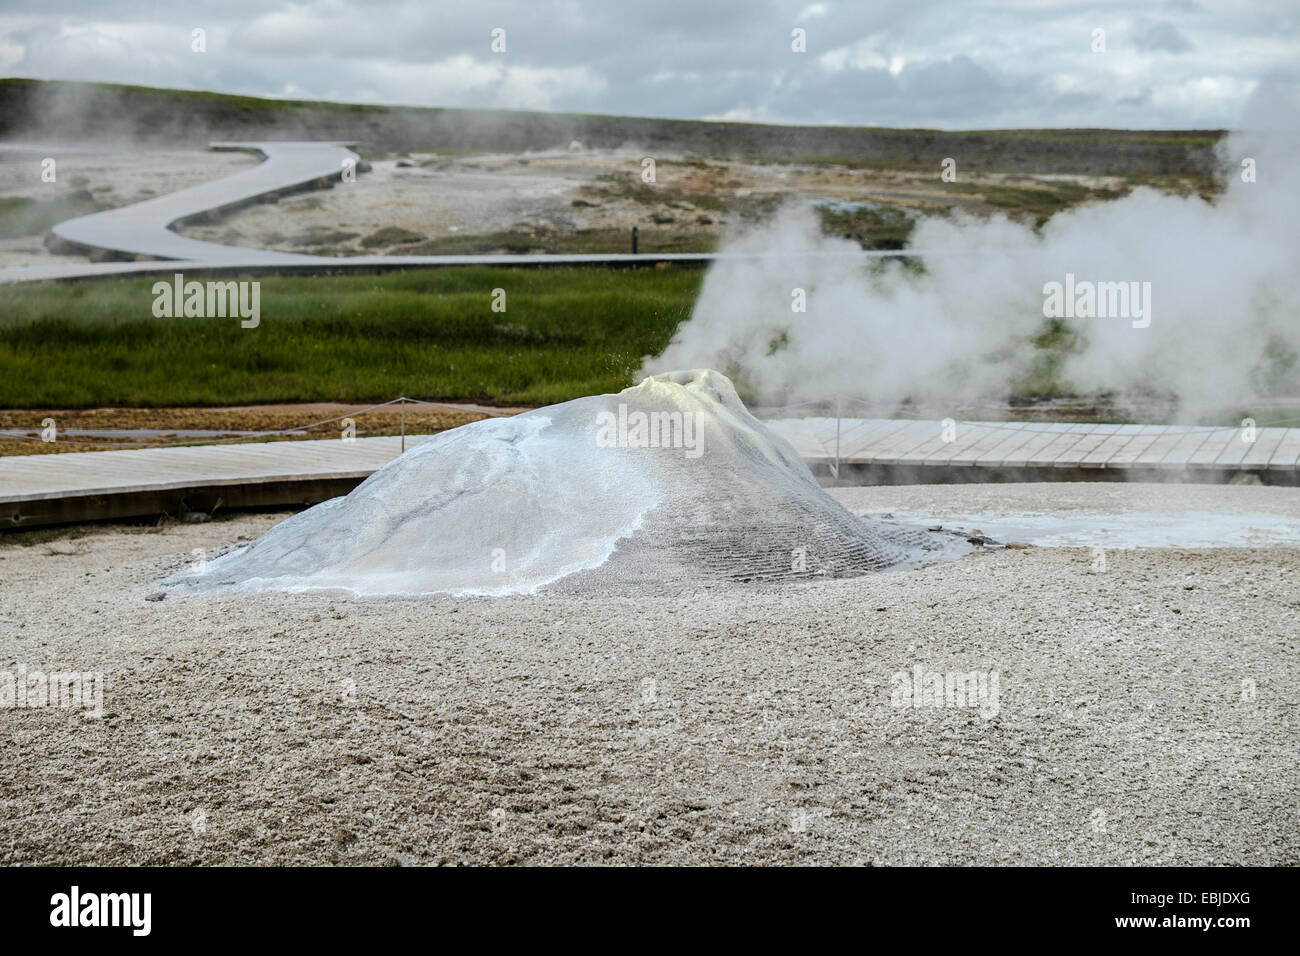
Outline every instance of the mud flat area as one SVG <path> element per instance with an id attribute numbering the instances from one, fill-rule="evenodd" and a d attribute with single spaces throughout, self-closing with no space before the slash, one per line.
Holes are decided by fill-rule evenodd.
<path id="1" fill-rule="evenodd" d="M 1070 175 L 1047 177 L 993 173 L 974 178 L 955 192 L 933 174 L 842 165 L 760 163 L 656 154 L 654 183 L 641 181 L 645 152 L 630 149 L 594 150 L 574 143 L 572 149 L 467 155 L 414 152 L 373 160 L 369 171 L 348 186 L 243 209 L 215 223 L 185 227 L 185 236 L 224 244 L 335 256 L 534 252 L 629 252 L 633 227 L 639 231 L 639 251 L 672 252 L 711 251 L 726 233 L 769 218 L 783 203 L 804 203 L 818 208 L 825 231 L 849 234 L 868 246 L 901 247 L 916 215 L 958 209 L 978 215 L 1002 211 L 1001 200 L 1023 189 L 1041 197 L 1071 196 L 1067 203 L 1117 195 L 1123 184 L 1119 178 Z"/>
<path id="2" fill-rule="evenodd" d="M 505 599 L 350 599 L 322 594 L 146 600 L 165 573 L 267 530 L 279 516 L 247 515 L 207 524 L 79 529 L 0 537 L 0 670 L 104 672 L 103 716 L 53 708 L 0 709 L 0 861 L 7 863 L 803 863 L 1297 864 L 1300 852 L 1296 804 L 1298 548 L 1115 548 L 1100 573 L 1091 547 L 984 549 L 956 561 L 851 579 L 762 586 L 726 585 L 689 592 L 549 594 Z M 859 514 L 1034 508 L 1068 514 L 1155 508 L 1153 493 L 1138 486 L 1000 486 L 833 490 Z M 896 706 L 897 674 L 997 672 L 998 693 L 991 706 Z M 1168 507 L 1300 515 L 1300 491 L 1236 486 L 1193 490 Z"/>
<path id="3" fill-rule="evenodd" d="M 770 217 L 783 203 L 803 203 L 816 207 L 826 232 L 857 238 L 866 247 L 901 247 L 917 216 L 959 209 L 976 215 L 1041 213 L 1085 201 L 1115 197 L 1128 187 L 1120 176 L 973 173 L 956 189 L 931 172 L 814 162 L 786 163 L 694 158 L 674 153 L 657 153 L 654 184 L 641 180 L 643 149 L 592 149 L 573 143 L 571 148 L 476 154 L 420 151 L 375 154 L 355 182 L 253 205 L 176 229 L 185 237 L 232 246 L 328 256 L 594 252 L 630 252 L 632 228 L 638 228 L 640 252 L 712 251 L 724 235 Z M 30 144 L 0 145 L 0 267 L 84 261 L 84 257 L 58 254 L 45 247 L 49 226 L 64 219 L 130 204 L 234 174 L 261 161 L 254 153 L 170 148 L 153 149 L 146 143 L 132 146 L 62 148 Z M 56 159 L 57 181 L 41 182 L 41 159 Z M 1190 180 L 1173 179 L 1165 188 L 1190 189 Z"/>

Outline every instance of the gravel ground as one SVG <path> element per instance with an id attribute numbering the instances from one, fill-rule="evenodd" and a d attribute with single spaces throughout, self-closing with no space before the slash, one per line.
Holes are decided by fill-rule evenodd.
<path id="1" fill-rule="evenodd" d="M 1293 864 L 1300 863 L 1296 755 L 1298 549 L 1112 550 L 1102 574 L 1090 549 L 989 550 L 917 570 L 780 586 L 725 585 L 692 593 L 555 594 L 528 599 L 349 600 L 328 595 L 145 600 L 156 580 L 191 554 L 262 533 L 278 516 L 246 515 L 208 524 L 142 529 L 112 527 L 0 537 L 0 670 L 104 672 L 103 717 L 53 707 L 0 709 L 0 864 L 366 863 Z M 998 693 L 985 706 L 892 707 L 893 675 L 919 666 L 933 672 L 996 672 Z M 1063 508 L 1123 506 L 1123 486 L 1010 486 L 961 487 L 963 510 L 1008 504 Z M 1300 490 L 1234 487 L 1196 493 L 1199 507 L 1295 510 Z M 858 512 L 945 502 L 949 488 L 837 489 Z"/>

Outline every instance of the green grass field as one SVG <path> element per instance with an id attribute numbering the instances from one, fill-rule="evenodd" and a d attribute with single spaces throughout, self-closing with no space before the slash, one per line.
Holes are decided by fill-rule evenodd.
<path id="1" fill-rule="evenodd" d="M 627 387 L 644 356 L 660 352 L 692 308 L 704 272 L 690 269 L 502 269 L 475 267 L 392 274 L 309 277 L 261 277 L 261 325 L 243 330 L 237 318 L 154 318 L 152 284 L 165 276 L 8 286 L 0 313 L 0 408 L 213 405 L 322 400 L 383 400 L 402 394 L 418 398 L 544 404 Z M 493 289 L 505 289 L 506 312 L 492 312 Z"/>
<path id="2" fill-rule="evenodd" d="M 8 286 L 0 313 L 0 408 L 177 407 L 315 401 L 369 402 L 398 397 L 541 405 L 630 386 L 645 356 L 660 354 L 692 310 L 705 272 L 682 267 L 625 269 L 465 267 L 369 275 L 261 277 L 261 326 L 243 330 L 238 318 L 155 318 L 153 284 L 172 275 Z M 1031 342 L 1036 354 L 1010 392 L 1019 397 L 1053 397 L 1073 394 L 1059 376 L 1063 358 L 1076 344 L 1076 332 L 1057 320 L 1046 323 Z M 1278 394 L 1295 394 L 1295 357 L 1274 355 Z M 492 311 L 494 289 L 505 289 L 506 312 Z M 743 370 L 732 371 L 747 401 Z"/>

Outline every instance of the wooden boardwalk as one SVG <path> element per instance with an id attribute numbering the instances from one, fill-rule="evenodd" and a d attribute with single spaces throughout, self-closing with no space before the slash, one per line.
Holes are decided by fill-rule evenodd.
<path id="1" fill-rule="evenodd" d="M 1239 428 L 1021 422 L 958 422 L 948 435 L 939 421 L 841 419 L 837 454 L 835 419 L 781 419 L 768 422 L 818 472 L 861 483 L 1131 479 L 1223 482 L 1241 473 L 1254 473 L 1267 483 L 1300 484 L 1300 428 L 1259 428 L 1249 443 Z M 297 507 L 343 494 L 400 453 L 401 440 L 395 436 L 370 438 L 291 441 L 0 457 L 0 528 L 224 508 Z M 408 449 L 425 438 L 407 436 Z"/>
<path id="2" fill-rule="evenodd" d="M 23 527 L 76 521 L 227 508 L 295 506 L 314 503 L 345 493 L 401 453 L 400 437 L 291 441 L 0 457 L 0 527 Z M 408 450 L 428 436 L 406 436 Z"/>
<path id="3" fill-rule="evenodd" d="M 769 422 L 814 468 L 858 472 L 874 470 L 878 476 L 900 481 L 1111 479 L 1225 481 L 1242 472 L 1255 473 L 1266 482 L 1295 485 L 1300 465 L 1300 428 L 1257 428 L 1250 442 L 1241 428 L 1029 422 L 957 422 L 948 433 L 939 421 L 840 419 L 838 446 L 835 419 L 786 419 Z"/>

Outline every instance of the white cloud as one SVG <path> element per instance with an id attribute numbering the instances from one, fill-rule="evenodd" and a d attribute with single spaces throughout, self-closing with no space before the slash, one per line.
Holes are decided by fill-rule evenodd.
<path id="1" fill-rule="evenodd" d="M 830 50 L 820 56 L 817 61 L 822 67 L 833 72 L 838 72 L 848 69 L 863 70 L 888 68 L 890 59 L 877 50 L 882 41 L 880 37 L 868 37 L 847 45 Z"/>
<path id="2" fill-rule="evenodd" d="M 1231 104 L 1245 102 L 1258 83 L 1230 76 L 1201 76 L 1174 83 L 1157 86 L 1152 90 L 1151 101 L 1157 108 L 1174 110 L 1194 115 L 1198 114 L 1212 115 L 1228 108 Z"/>
<path id="3" fill-rule="evenodd" d="M 756 110 L 744 107 L 736 107 L 720 113 L 706 115 L 700 118 L 707 120 L 729 122 L 761 123 L 771 121 L 765 109 L 761 108 Z"/>
<path id="4" fill-rule="evenodd" d="M 605 80 L 594 75 L 585 67 L 553 68 L 535 68 L 522 66 L 506 68 L 496 92 L 497 106 L 530 109 L 552 109 L 557 100 L 578 91 L 599 92 L 605 88 Z"/>

